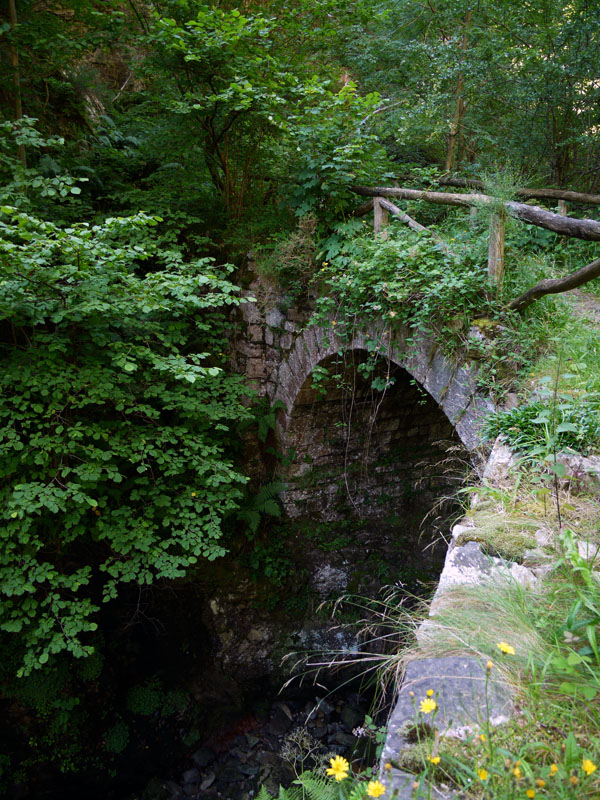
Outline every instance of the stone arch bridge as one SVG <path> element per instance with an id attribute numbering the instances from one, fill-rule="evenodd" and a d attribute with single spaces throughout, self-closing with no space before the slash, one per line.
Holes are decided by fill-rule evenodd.
<path id="1" fill-rule="evenodd" d="M 420 514 L 438 498 L 451 495 L 469 470 L 481 472 L 485 459 L 480 433 L 484 418 L 494 407 L 490 400 L 476 389 L 477 366 L 467 361 L 451 361 L 432 339 L 402 330 L 393 333 L 372 328 L 356 333 L 351 341 L 341 341 L 332 330 L 307 326 L 309 313 L 286 305 L 257 280 L 248 293 L 259 301 L 243 304 L 233 352 L 238 369 L 271 404 L 279 400 L 275 435 L 277 448 L 284 456 L 278 471 L 289 487 L 281 499 L 290 518 L 309 517 L 327 520 L 350 516 L 373 518 L 405 516 L 417 503 Z M 372 376 L 385 378 L 386 390 L 377 392 L 372 389 Z M 316 367 L 321 372 L 318 384 L 312 377 Z M 380 342 L 375 360 L 371 343 Z M 366 362 L 375 372 L 366 377 Z"/>

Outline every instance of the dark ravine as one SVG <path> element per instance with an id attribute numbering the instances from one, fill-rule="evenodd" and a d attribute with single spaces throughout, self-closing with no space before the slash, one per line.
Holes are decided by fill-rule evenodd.
<path id="1" fill-rule="evenodd" d="M 282 305 L 282 298 L 256 281 L 251 289 L 260 301 L 244 306 L 233 344 L 235 362 L 265 398 L 282 400 L 274 436 L 266 444 L 250 437 L 246 442 L 246 468 L 257 486 L 274 479 L 286 481 L 282 518 L 265 522 L 250 541 L 240 529 L 229 543 L 231 554 L 198 570 L 193 582 L 177 590 L 170 601 L 157 597 L 170 632 L 166 637 L 150 623 L 155 610 L 150 602 L 138 631 L 148 663 L 159 664 L 161 685 L 170 685 L 188 697 L 182 711 L 162 717 L 158 710 L 129 726 L 134 736 L 121 756 L 121 774 L 101 786 L 92 800 L 172 800 L 189 796 L 249 800 L 263 781 L 271 790 L 294 777 L 281 753 L 291 732 L 309 732 L 320 755 L 331 751 L 367 761 L 374 756 L 369 736 L 355 735 L 371 705 L 372 691 L 355 682 L 343 690 L 328 692 L 347 678 L 322 670 L 317 679 L 329 689 L 295 681 L 283 696 L 277 693 L 290 674 L 288 654 L 326 651 L 358 651 L 355 628 L 343 628 L 318 606 L 348 593 L 376 599 L 385 584 L 395 584 L 400 594 L 426 595 L 436 583 L 445 557 L 445 542 L 458 511 L 454 496 L 469 470 L 481 463 L 477 425 L 490 403 L 476 394 L 471 365 L 449 363 L 434 344 L 423 339 L 408 348 L 394 341 L 368 377 L 362 376 L 367 354 L 364 338 L 358 337 L 341 357 L 339 344 L 306 327 L 307 311 Z M 130 684 L 152 685 L 156 675 L 131 664 Z M 59 781 L 64 800 L 92 790 L 65 779 Z M 177 657 L 182 625 L 188 638 L 195 623 L 197 633 L 185 657 Z M 385 391 L 372 393 L 372 377 L 392 378 Z M 329 369 L 329 377 L 317 384 L 311 374 L 316 365 Z M 54 794 L 43 792 L 28 797 L 51 798 Z M 286 456 L 273 461 L 273 448 Z"/>

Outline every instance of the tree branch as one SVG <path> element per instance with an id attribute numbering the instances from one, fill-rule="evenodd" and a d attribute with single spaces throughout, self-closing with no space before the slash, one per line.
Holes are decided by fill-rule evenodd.
<path id="1" fill-rule="evenodd" d="M 524 188 L 516 190 L 516 195 L 525 199 L 552 199 L 563 200 L 576 203 L 600 205 L 600 195 L 562 189 L 548 188 Z M 484 188 L 483 182 L 479 180 L 448 176 L 440 178 L 437 182 L 443 186 L 448 186 L 480 189 Z"/>
<path id="2" fill-rule="evenodd" d="M 508 308 L 512 310 L 522 311 L 538 299 L 548 294 L 562 293 L 578 287 L 592 280 L 600 275 L 600 258 L 599 258 L 567 276 L 557 279 L 544 279 L 534 286 L 509 303 Z"/>

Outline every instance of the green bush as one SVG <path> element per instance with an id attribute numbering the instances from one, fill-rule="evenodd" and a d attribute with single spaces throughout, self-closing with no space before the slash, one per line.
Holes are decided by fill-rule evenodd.
<path id="1" fill-rule="evenodd" d="M 562 449 L 570 448 L 579 452 L 586 453 L 598 444 L 600 437 L 599 399 L 589 398 L 584 401 L 573 400 L 559 403 L 555 409 L 542 399 L 505 411 L 498 412 L 489 416 L 485 424 L 485 434 L 488 439 L 501 435 L 510 447 L 526 455 L 535 455 L 539 449 L 547 446 Z"/>
<path id="2" fill-rule="evenodd" d="M 20 675 L 46 663 L 52 655 L 64 650 L 79 658 L 91 654 L 99 604 L 115 598 L 122 583 L 149 584 L 160 578 L 181 578 L 199 557 L 214 559 L 225 552 L 219 541 L 223 518 L 236 508 L 244 480 L 231 461 L 232 427 L 251 413 L 241 403 L 246 392 L 240 379 L 224 373 L 224 332 L 227 308 L 237 304 L 236 289 L 226 278 L 233 267 L 215 267 L 208 258 L 185 263 L 177 252 L 156 251 L 151 236 L 156 221 L 143 213 L 127 218 L 109 218 L 103 224 L 63 227 L 5 205 L 0 213 L 0 323 L 3 369 L 0 378 L 0 494 L 4 527 L 0 545 L 1 631 L 18 635 L 24 658 Z"/>

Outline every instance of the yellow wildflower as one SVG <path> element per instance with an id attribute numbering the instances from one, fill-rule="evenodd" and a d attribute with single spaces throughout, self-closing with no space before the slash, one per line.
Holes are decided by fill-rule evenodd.
<path id="1" fill-rule="evenodd" d="M 497 643 L 497 646 L 503 654 L 510 655 L 515 655 L 515 650 L 513 646 L 503 641 Z"/>
<path id="2" fill-rule="evenodd" d="M 370 781 L 367 786 L 367 796 L 370 797 L 377 798 L 385 794 L 386 789 L 384 785 L 380 781 L 376 780 L 377 781 Z"/>
<path id="3" fill-rule="evenodd" d="M 426 693 L 428 697 L 433 697 L 434 695 L 434 690 L 432 689 L 428 689 Z"/>
<path id="4" fill-rule="evenodd" d="M 429 698 L 425 698 L 420 703 L 420 711 L 425 714 L 428 714 L 436 710 L 437 704 L 434 699 Z"/>
<path id="5" fill-rule="evenodd" d="M 196 497 L 196 494 L 198 493 L 194 492 L 191 492 L 191 497 Z"/>
<path id="6" fill-rule="evenodd" d="M 486 740 L 486 735 L 483 733 L 482 732 L 479 736 L 480 740 L 483 742 L 487 741 Z"/>
<path id="7" fill-rule="evenodd" d="M 597 765 L 589 759 L 583 759 L 582 764 L 583 769 L 586 775 L 590 775 L 597 769 Z"/>
<path id="8" fill-rule="evenodd" d="M 572 775 L 569 780 L 572 785 L 577 785 L 579 781 L 579 779 L 576 775 Z"/>
<path id="9" fill-rule="evenodd" d="M 529 798 L 534 798 L 536 793 L 534 789 L 528 789 L 526 792 L 526 796 Z"/>
<path id="10" fill-rule="evenodd" d="M 489 775 L 488 771 L 484 768 L 480 768 L 477 772 L 479 779 L 483 782 L 484 782 L 488 779 Z"/>
<path id="11" fill-rule="evenodd" d="M 522 775 L 522 772 L 519 766 L 515 766 L 512 772 L 516 780 L 520 779 Z"/>
<path id="12" fill-rule="evenodd" d="M 553 776 L 559 771 L 558 765 L 556 763 L 552 763 L 550 766 L 550 775 Z"/>
<path id="13" fill-rule="evenodd" d="M 428 756 L 428 760 L 435 765 L 439 764 L 441 759 L 440 758 L 439 756 Z"/>
<path id="14" fill-rule="evenodd" d="M 536 782 L 536 786 L 537 784 L 538 788 L 542 788 L 546 785 L 546 781 L 543 779 L 537 779 Z"/>
<path id="15" fill-rule="evenodd" d="M 336 781 L 341 781 L 348 777 L 349 767 L 349 762 L 344 758 L 340 756 L 335 756 L 330 759 L 331 767 L 327 769 L 327 775 L 334 777 Z"/>
<path id="16" fill-rule="evenodd" d="M 388 770 L 392 770 L 392 766 L 391 762 L 386 762 L 384 765 L 384 769 L 390 771 Z"/>
<path id="17" fill-rule="evenodd" d="M 493 667 L 493 662 L 490 660 L 488 660 L 486 666 L 487 671 L 491 671 L 491 670 Z"/>

